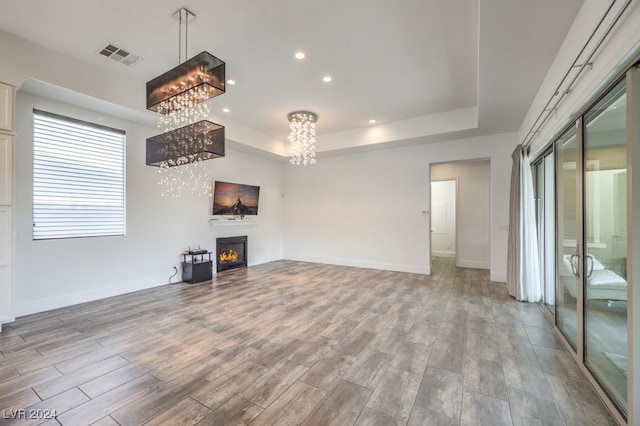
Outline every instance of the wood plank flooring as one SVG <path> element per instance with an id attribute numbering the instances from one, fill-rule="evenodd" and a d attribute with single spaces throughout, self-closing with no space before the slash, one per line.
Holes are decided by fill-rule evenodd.
<path id="1" fill-rule="evenodd" d="M 616 424 L 566 351 L 560 346 L 537 305 L 516 302 L 507 295 L 504 284 L 489 282 L 487 271 L 455 268 L 449 259 L 436 259 L 431 276 L 288 261 L 281 261 L 218 274 L 211 283 L 175 284 L 23 317 L 4 327 L 0 337 L 0 424 L 123 425 L 237 425 L 532 425 Z"/>

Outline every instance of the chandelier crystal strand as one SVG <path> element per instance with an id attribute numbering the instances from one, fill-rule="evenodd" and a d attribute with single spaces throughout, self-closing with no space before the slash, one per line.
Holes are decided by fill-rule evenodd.
<path id="1" fill-rule="evenodd" d="M 208 102 L 198 102 L 200 95 L 196 92 L 186 94 L 161 102 L 158 107 L 160 114 L 158 122 L 158 128 L 161 132 L 165 133 L 207 118 L 211 112 L 211 108 Z"/>
<path id="2" fill-rule="evenodd" d="M 210 197 L 212 196 L 211 182 L 214 180 L 213 171 L 204 161 L 193 158 L 185 158 L 176 160 L 170 160 L 161 164 L 158 171 L 160 178 L 157 183 L 161 188 L 161 196 L 166 197 L 198 196 L 206 194 Z"/>
<path id="3" fill-rule="evenodd" d="M 288 117 L 290 124 L 289 126 L 290 130 L 289 140 L 291 144 L 291 154 L 290 163 L 294 165 L 313 165 L 316 161 L 315 157 L 316 127 L 318 116 L 314 113 L 306 111 L 297 111 L 289 114 Z"/>

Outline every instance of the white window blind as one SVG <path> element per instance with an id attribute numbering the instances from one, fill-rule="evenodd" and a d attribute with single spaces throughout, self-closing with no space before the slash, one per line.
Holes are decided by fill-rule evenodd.
<path id="1" fill-rule="evenodd" d="M 33 200 L 33 240 L 125 235 L 125 132 L 34 109 Z"/>

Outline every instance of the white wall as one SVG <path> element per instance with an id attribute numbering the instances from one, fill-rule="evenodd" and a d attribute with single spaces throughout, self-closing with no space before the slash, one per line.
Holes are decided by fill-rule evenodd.
<path id="1" fill-rule="evenodd" d="M 483 269 L 490 269 L 491 261 L 490 252 L 491 240 L 491 172 L 490 161 L 486 160 L 470 161 L 454 162 L 431 165 L 431 180 L 457 179 L 458 185 L 457 248 L 456 259 L 456 266 Z"/>
<path id="2" fill-rule="evenodd" d="M 430 274 L 429 259 L 429 217 L 422 213 L 429 209 L 429 164 L 487 157 L 491 162 L 491 254 L 491 280 L 505 282 L 506 276 L 509 187 L 511 164 L 511 153 L 517 142 L 516 132 L 452 141 L 333 157 L 320 158 L 314 167 L 285 166 L 285 185 L 284 256 L 289 259 Z"/>
<path id="3" fill-rule="evenodd" d="M 145 139 L 157 133 L 154 129 L 75 107 L 19 92 L 17 102 L 17 134 L 15 155 L 16 183 L 16 207 L 15 292 L 16 312 L 18 316 L 168 283 L 174 265 L 180 270 L 181 253 L 189 244 L 200 244 L 203 248 L 214 249 L 216 236 L 249 235 L 248 261 L 251 265 L 282 259 L 283 176 L 282 163 L 227 149 L 227 157 L 209 161 L 209 166 L 215 169 L 215 179 L 261 186 L 260 209 L 256 224 L 227 226 L 209 224 L 210 198 L 204 197 L 162 198 L 157 185 L 157 168 L 145 166 Z M 32 241 L 32 108 L 40 109 L 125 130 L 127 135 L 126 170 L 127 193 L 126 236 L 76 239 Z"/>
<path id="4" fill-rule="evenodd" d="M 456 211 L 457 183 L 456 179 L 433 181 L 433 167 L 432 167 L 430 215 L 431 221 L 431 256 L 446 257 L 454 258 L 456 254 Z"/>

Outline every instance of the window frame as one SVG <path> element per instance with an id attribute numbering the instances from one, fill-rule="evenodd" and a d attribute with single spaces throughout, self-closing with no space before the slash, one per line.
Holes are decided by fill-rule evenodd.
<path id="1" fill-rule="evenodd" d="M 33 108 L 32 201 L 32 241 L 126 236 L 126 131 Z M 47 150 L 48 143 L 59 150 Z M 109 194 L 102 198 L 97 198 L 95 194 Z"/>

